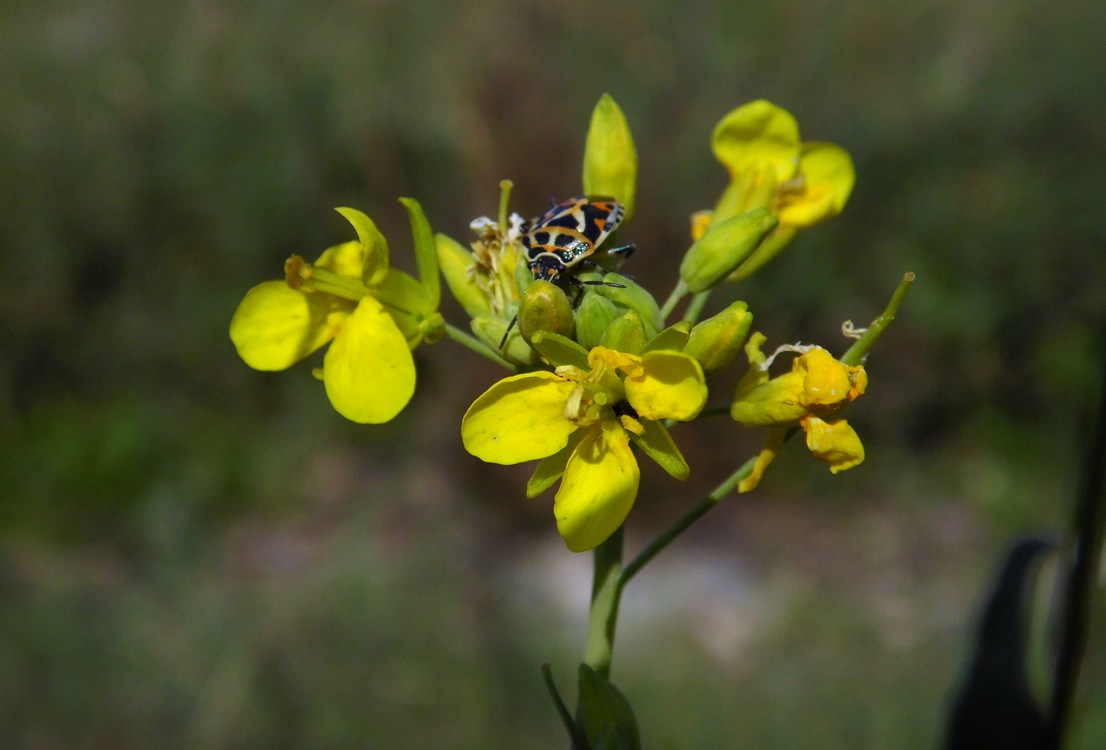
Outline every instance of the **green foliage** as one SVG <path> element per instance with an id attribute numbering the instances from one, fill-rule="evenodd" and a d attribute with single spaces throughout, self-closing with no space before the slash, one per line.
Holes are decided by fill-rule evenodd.
<path id="1" fill-rule="evenodd" d="M 769 506 L 749 505 L 686 545 L 724 547 L 727 573 L 748 565 L 776 608 L 751 624 L 741 648 L 716 656 L 717 640 L 661 628 L 673 658 L 645 665 L 615 660 L 655 747 L 933 747 L 987 562 L 1011 532 L 1064 522 L 1066 509 L 1041 497 L 1066 483 L 1076 461 L 1076 414 L 1091 390 L 1094 320 L 1104 317 L 1100 165 L 1106 160 L 1102 2 L 841 3 L 798 14 L 791 3 L 717 4 L 703 15 L 663 1 L 618 8 L 616 22 L 596 24 L 593 4 L 533 2 L 482 5 L 372 2 L 223 4 L 61 1 L 5 4 L 0 12 L 0 202 L 5 285 L 0 301 L 0 687 L 0 733 L 17 747 L 495 747 L 504 735 L 542 749 L 561 740 L 533 665 L 577 653 L 574 621 L 547 641 L 556 595 L 492 608 L 489 601 L 523 595 L 505 576 L 548 530 L 506 528 L 523 510 L 487 499 L 495 488 L 469 477 L 453 429 L 416 434 L 414 414 L 386 435 L 354 430 L 321 410 L 308 373 L 280 380 L 244 369 L 226 339 L 226 324 L 246 285 L 347 229 L 330 207 L 349 204 L 371 212 L 386 237 L 406 237 L 407 220 L 391 196 L 417 195 L 437 229 L 459 235 L 506 174 L 517 180 L 511 208 L 525 214 L 577 189 L 582 130 L 599 92 L 611 91 L 633 122 L 642 169 L 633 222 L 620 233 L 639 247 L 627 272 L 645 280 L 674 270 L 689 238 L 669 231 L 725 184 L 704 144 L 722 107 L 758 95 L 786 104 L 811 131 L 849 147 L 860 178 L 847 211 L 816 232 L 798 237 L 767 273 L 734 288 L 766 332 L 802 330 L 829 341 L 840 319 L 869 320 L 905 267 L 920 281 L 875 369 L 883 383 L 854 416 L 879 453 L 829 501 L 823 472 L 781 456 Z M 1106 746 L 1103 643 L 1093 638 L 1070 744 L 1077 749 Z M 430 369 L 420 373 L 444 399 L 413 404 L 452 424 L 480 387 L 466 375 Z M 354 497 L 341 480 L 318 481 L 319 465 L 340 466 L 351 486 L 376 481 L 374 497 Z M 706 436 L 688 440 L 707 466 L 737 453 Z M 492 530 L 498 545 L 526 547 L 493 560 L 474 551 Z M 714 617 L 745 617 L 752 605 L 739 597 Z M 440 548 L 409 545 L 426 533 L 449 541 Z M 659 500 L 642 509 L 643 518 L 672 509 Z"/>

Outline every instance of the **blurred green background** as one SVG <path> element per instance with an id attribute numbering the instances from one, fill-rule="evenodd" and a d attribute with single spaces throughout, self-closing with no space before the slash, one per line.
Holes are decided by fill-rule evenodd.
<path id="1" fill-rule="evenodd" d="M 1095 391 L 1106 298 L 1104 214 L 1106 5 L 1097 0 L 932 2 L 395 2 L 12 1 L 0 7 L 0 233 L 5 279 L 0 310 L 0 746 L 18 748 L 549 748 L 565 744 L 537 671 L 548 660 L 567 692 L 582 649 L 590 557 L 569 554 L 556 535 L 547 498 L 523 501 L 528 467 L 487 467 L 463 452 L 457 429 L 467 404 L 501 373 L 448 342 L 418 349 L 420 388 L 408 410 L 387 427 L 356 427 L 334 414 L 306 364 L 279 375 L 251 372 L 235 355 L 226 327 L 241 296 L 296 252 L 310 256 L 352 235 L 332 206 L 355 205 L 376 218 L 401 265 L 413 266 L 401 194 L 419 198 L 435 229 L 467 242 L 470 219 L 494 212 L 501 177 L 515 180 L 512 208 L 527 216 L 578 190 L 582 144 L 592 105 L 606 90 L 624 107 L 642 162 L 637 213 L 622 234 L 639 246 L 627 270 L 662 297 L 670 289 L 693 211 L 712 205 L 726 179 L 708 150 L 712 125 L 735 105 L 763 96 L 795 113 L 806 139 L 837 141 L 855 156 L 859 183 L 843 216 L 803 235 L 766 271 L 711 301 L 746 298 L 770 341 L 820 341 L 840 351 L 839 323 L 875 316 L 904 270 L 919 274 L 903 313 L 870 360 L 871 390 L 848 414 L 869 447 L 866 464 L 835 479 L 800 450 L 788 450 L 755 494 L 728 500 L 633 583 L 624 604 L 613 676 L 634 703 L 650 748 L 934 748 L 995 562 L 1018 534 L 1066 528 L 1076 484 L 1082 417 Z M 677 432 L 694 472 L 686 488 L 648 468 L 626 542 L 632 552 L 759 447 L 719 421 Z M 1106 632 L 1098 608 L 1070 747 L 1106 747 Z"/>

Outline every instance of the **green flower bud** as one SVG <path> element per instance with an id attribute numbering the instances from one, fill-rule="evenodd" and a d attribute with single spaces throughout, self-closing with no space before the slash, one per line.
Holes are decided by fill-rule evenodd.
<path id="1" fill-rule="evenodd" d="M 576 312 L 576 328 L 577 340 L 588 350 L 598 345 L 606 331 L 621 312 L 616 304 L 600 294 L 590 292 L 585 295 Z"/>
<path id="2" fill-rule="evenodd" d="M 623 112 L 608 94 L 603 94 L 593 112 L 586 141 L 583 171 L 583 183 L 584 193 L 590 196 L 608 196 L 617 199 L 626 209 L 626 220 L 633 216 L 638 160 L 632 135 Z"/>
<path id="3" fill-rule="evenodd" d="M 646 342 L 645 328 L 640 315 L 636 310 L 631 309 L 614 320 L 601 337 L 600 345 L 621 352 L 632 354 L 640 353 Z"/>
<path id="4" fill-rule="evenodd" d="M 758 208 L 712 225 L 705 235 L 690 247 L 681 263 L 680 272 L 681 279 L 691 292 L 698 293 L 710 289 L 734 271 L 758 246 L 761 242 L 778 224 L 778 219 L 767 208 Z"/>
<path id="5" fill-rule="evenodd" d="M 603 285 L 597 285 L 593 288 L 597 293 L 609 299 L 621 308 L 626 309 L 635 309 L 640 315 L 645 327 L 647 337 L 655 336 L 664 326 L 664 321 L 655 298 L 644 288 L 631 279 L 616 273 L 607 273 L 601 278 L 609 284 L 617 284 L 617 286 Z"/>
<path id="6" fill-rule="evenodd" d="M 750 329 L 753 317 L 748 310 L 745 302 L 737 301 L 716 315 L 695 325 L 692 329 L 684 352 L 699 361 L 705 375 L 709 376 L 727 367 L 739 353 Z"/>
<path id="7" fill-rule="evenodd" d="M 568 337 L 572 336 L 575 322 L 572 307 L 564 291 L 554 284 L 543 280 L 536 280 L 522 294 L 518 310 L 518 325 L 524 339 L 529 343 L 535 333 L 542 331 L 549 331 Z"/>
<path id="8" fill-rule="evenodd" d="M 777 256 L 790 242 L 796 233 L 796 228 L 785 226 L 779 228 L 768 236 L 761 243 L 751 255 L 743 261 L 737 269 L 727 280 L 734 281 L 748 277 Z"/>
<path id="9" fill-rule="evenodd" d="M 468 272 L 473 267 L 473 256 L 466 248 L 446 235 L 438 233 L 435 237 L 436 250 L 440 269 L 452 294 L 471 318 L 490 312 L 490 301 L 487 293 L 479 287 L 474 276 Z"/>

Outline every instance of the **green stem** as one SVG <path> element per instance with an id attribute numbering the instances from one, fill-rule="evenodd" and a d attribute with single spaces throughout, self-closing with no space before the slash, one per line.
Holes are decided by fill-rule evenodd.
<path id="1" fill-rule="evenodd" d="M 687 322 L 693 323 L 697 322 L 700 314 L 711 294 L 711 290 L 706 290 L 695 295 L 684 314 L 683 320 Z"/>
<path id="2" fill-rule="evenodd" d="M 457 343 L 509 369 L 514 369 L 513 365 L 485 344 L 466 332 L 446 322 L 445 327 L 445 331 L 448 337 Z"/>
<path id="3" fill-rule="evenodd" d="M 843 363 L 850 366 L 859 364 L 868 353 L 881 334 L 894 320 L 898 310 L 911 284 L 915 279 L 914 272 L 907 272 L 904 276 L 884 311 L 870 325 L 864 333 L 839 360 Z"/>
<path id="4" fill-rule="evenodd" d="M 740 481 L 750 474 L 755 464 L 758 456 L 753 456 L 715 488 L 713 492 L 683 516 L 645 548 L 622 570 L 619 582 L 619 592 L 640 570 L 660 552 L 735 489 Z"/>
<path id="5" fill-rule="evenodd" d="M 507 219 L 508 221 L 508 204 L 509 196 L 513 186 L 513 182 L 507 178 L 499 182 L 501 192 L 497 218 L 499 230 L 505 238 L 507 234 L 508 228 Z"/>
<path id="6" fill-rule="evenodd" d="M 661 308 L 661 315 L 663 320 L 667 320 L 678 303 L 687 294 L 689 290 L 681 279 L 671 293 Z"/>
<path id="7" fill-rule="evenodd" d="M 593 582 L 587 640 L 584 662 L 603 677 L 609 677 L 621 591 L 623 530 L 621 526 L 614 534 L 594 550 Z"/>

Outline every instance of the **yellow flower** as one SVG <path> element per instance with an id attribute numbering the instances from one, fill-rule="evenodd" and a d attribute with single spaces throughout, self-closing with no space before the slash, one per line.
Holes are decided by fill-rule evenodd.
<path id="1" fill-rule="evenodd" d="M 705 403 L 707 390 L 701 368 L 693 358 L 674 351 L 651 351 L 639 356 L 597 346 L 575 364 L 563 364 L 553 372 L 539 371 L 508 377 L 494 385 L 474 402 L 462 421 L 462 435 L 466 450 L 484 461 L 508 465 L 543 458 L 528 485 L 528 496 L 535 497 L 561 478 L 553 507 L 559 530 L 570 550 L 580 552 L 598 546 L 623 524 L 637 495 L 640 471 L 630 445 L 631 441 L 673 476 L 686 480 L 689 468 L 660 420 L 669 419 L 684 421 L 695 418 Z"/>
<path id="2" fill-rule="evenodd" d="M 798 123 L 791 114 L 766 100 L 757 100 L 744 105 L 727 114 L 716 126 L 712 138 L 713 152 L 730 173 L 731 181 L 710 217 L 701 211 L 692 218 L 692 238 L 697 241 L 705 234 L 709 226 L 758 208 L 768 208 L 778 217 L 779 225 L 763 242 L 760 247 L 737 268 L 733 278 L 746 277 L 778 254 L 799 229 L 804 229 L 837 215 L 847 202 L 855 180 L 855 171 L 849 153 L 835 144 L 820 142 L 800 142 Z"/>
<path id="3" fill-rule="evenodd" d="M 366 215 L 352 209 L 339 209 L 352 223 L 361 239 L 329 248 L 312 265 L 295 255 L 285 264 L 285 281 L 266 281 L 250 289 L 236 311 L 230 325 L 230 336 L 241 358 L 254 369 L 269 371 L 284 370 L 332 341 L 324 357 L 321 375 L 330 403 L 342 416 L 359 423 L 383 423 L 395 417 L 409 401 L 415 388 L 415 369 L 411 350 L 423 340 L 439 336 L 442 323 L 427 287 L 408 275 L 388 267 L 386 242 Z"/>
<path id="4" fill-rule="evenodd" d="M 845 419 L 829 421 L 836 413 L 865 392 L 867 385 L 867 374 L 862 366 L 848 366 L 837 360 L 821 347 L 787 347 L 783 349 L 802 352 L 793 360 L 791 372 L 769 379 L 767 368 L 770 361 L 759 351 L 765 337 L 758 333 L 752 336 L 746 347 L 751 369 L 738 385 L 735 400 L 731 407 L 731 416 L 740 424 L 751 427 L 775 427 L 751 474 L 739 484 L 739 491 L 746 492 L 754 488 L 782 445 L 787 432 L 794 427 L 800 427 L 805 431 L 808 448 L 816 458 L 828 464 L 833 474 L 851 468 L 864 460 L 864 450 L 858 436 Z"/>

